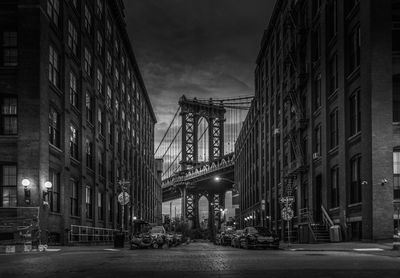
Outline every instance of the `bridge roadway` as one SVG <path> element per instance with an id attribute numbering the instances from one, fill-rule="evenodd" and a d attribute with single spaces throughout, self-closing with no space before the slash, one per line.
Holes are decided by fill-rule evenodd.
<path id="1" fill-rule="evenodd" d="M 163 181 L 162 188 L 162 196 L 163 202 L 171 201 L 182 197 L 182 186 L 185 185 L 187 189 L 191 192 L 200 194 L 206 192 L 216 193 L 225 192 L 233 188 L 234 172 L 234 153 L 230 153 L 212 162 L 203 163 L 188 171 L 185 175 L 172 177 Z M 218 181 L 214 180 L 217 176 L 221 179 Z"/>

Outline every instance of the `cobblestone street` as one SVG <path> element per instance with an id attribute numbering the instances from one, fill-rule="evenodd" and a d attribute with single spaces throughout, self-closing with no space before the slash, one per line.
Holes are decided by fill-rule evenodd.
<path id="1" fill-rule="evenodd" d="M 400 272 L 400 257 L 384 256 L 378 253 L 370 253 L 343 251 L 302 251 L 280 250 L 245 250 L 228 247 L 215 246 L 209 243 L 193 243 L 169 249 L 155 250 L 151 249 L 145 250 L 120 250 L 103 247 L 67 247 L 55 252 L 4 255 L 0 255 L 0 277 L 4 278 L 13 277 L 118 277 L 122 276 L 131 277 L 265 277 L 303 277 L 308 274 L 312 277 L 378 277 L 397 277 Z"/>

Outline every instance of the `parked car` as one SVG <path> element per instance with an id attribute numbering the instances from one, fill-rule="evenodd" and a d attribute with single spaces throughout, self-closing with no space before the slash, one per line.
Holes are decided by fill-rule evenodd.
<path id="1" fill-rule="evenodd" d="M 232 237 L 231 244 L 231 246 L 236 248 L 240 248 L 240 239 L 243 235 L 243 230 L 236 230 Z"/>
<path id="2" fill-rule="evenodd" d="M 161 248 L 164 244 L 168 244 L 167 239 L 165 228 L 162 226 L 155 226 L 151 228 L 150 233 L 152 240 L 152 247 L 156 249 L 159 248 Z"/>
<path id="3" fill-rule="evenodd" d="M 142 233 L 138 233 L 132 236 L 130 244 L 131 244 L 131 249 L 143 248 L 147 248 L 151 246 L 153 242 L 153 240 L 149 232 L 146 232 Z"/>
<path id="4" fill-rule="evenodd" d="M 215 237 L 215 239 L 214 244 L 217 245 L 221 245 L 222 233 L 217 233 Z"/>
<path id="5" fill-rule="evenodd" d="M 260 247 L 263 248 L 272 247 L 270 248 L 278 249 L 279 247 L 279 238 L 276 234 L 272 233 L 264 227 L 246 227 L 243 232 L 243 236 L 240 239 L 240 246 L 245 249 L 256 248 Z"/>
<path id="6" fill-rule="evenodd" d="M 229 229 L 224 232 L 221 233 L 221 240 L 220 238 L 221 245 L 226 246 L 232 245 L 231 244 L 231 242 L 235 231 L 233 229 Z"/>

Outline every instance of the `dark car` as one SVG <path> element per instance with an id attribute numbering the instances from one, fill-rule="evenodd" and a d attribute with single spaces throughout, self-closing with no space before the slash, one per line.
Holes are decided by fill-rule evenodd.
<path id="1" fill-rule="evenodd" d="M 222 233 L 217 233 L 215 237 L 215 239 L 214 244 L 217 245 L 221 245 L 222 235 Z"/>
<path id="2" fill-rule="evenodd" d="M 243 230 L 236 230 L 232 237 L 231 242 L 231 246 L 236 248 L 240 248 L 240 239 L 243 235 Z"/>
<path id="3" fill-rule="evenodd" d="M 231 245 L 231 242 L 234 234 L 234 230 L 230 229 L 223 232 L 221 233 L 220 244 L 224 246 L 228 246 Z"/>
<path id="4" fill-rule="evenodd" d="M 152 247 L 156 249 L 159 248 L 161 248 L 165 243 L 165 245 L 169 243 L 167 243 L 166 232 L 163 226 L 155 226 L 151 228 L 150 233 L 151 237 L 153 241 L 152 243 Z"/>
<path id="5" fill-rule="evenodd" d="M 153 242 L 153 240 L 149 232 L 146 232 L 142 233 L 137 233 L 137 234 L 132 236 L 131 241 L 131 249 L 142 248 L 147 248 L 151 246 Z"/>
<path id="6" fill-rule="evenodd" d="M 265 248 L 269 247 L 271 248 L 278 249 L 279 247 L 279 237 L 275 234 L 271 232 L 267 229 L 263 227 L 246 227 L 243 232 L 243 236 L 240 239 L 240 246 L 246 249 L 255 248 Z"/>

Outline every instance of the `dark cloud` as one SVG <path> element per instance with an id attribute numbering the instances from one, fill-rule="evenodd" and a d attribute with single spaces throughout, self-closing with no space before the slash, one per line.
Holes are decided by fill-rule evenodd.
<path id="1" fill-rule="evenodd" d="M 179 97 L 184 94 L 203 98 L 245 95 L 254 94 L 254 64 L 257 56 L 262 35 L 271 14 L 275 0 L 137 0 L 131 1 L 125 0 L 127 27 L 142 74 L 159 122 L 156 128 L 156 141 L 160 140 L 176 110 Z"/>

